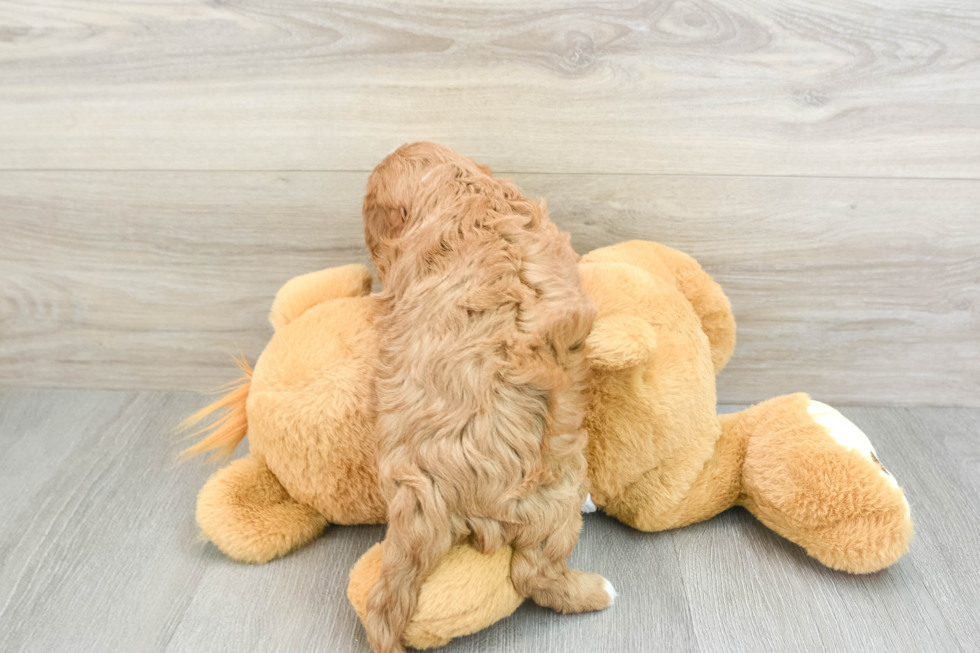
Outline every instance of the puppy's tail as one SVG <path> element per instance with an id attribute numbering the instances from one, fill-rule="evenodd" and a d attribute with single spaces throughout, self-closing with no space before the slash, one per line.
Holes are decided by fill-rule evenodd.
<path id="1" fill-rule="evenodd" d="M 429 478 L 420 472 L 417 477 L 402 481 L 389 504 L 389 525 L 383 548 L 380 575 L 369 596 L 365 625 L 369 642 L 376 653 L 401 653 L 405 650 L 401 642 L 402 636 L 416 607 L 422 583 L 444 556 L 452 544 L 452 536 L 446 508 Z"/>

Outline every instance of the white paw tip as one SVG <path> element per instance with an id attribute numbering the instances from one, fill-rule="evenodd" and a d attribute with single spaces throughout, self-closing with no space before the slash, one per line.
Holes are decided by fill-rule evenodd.
<path id="1" fill-rule="evenodd" d="M 586 499 L 585 503 L 582 505 L 581 510 L 582 513 L 592 513 L 597 511 L 597 507 L 591 499 L 591 494 L 589 494 Z"/>
<path id="2" fill-rule="evenodd" d="M 615 601 L 618 595 L 614 587 L 608 579 L 604 579 L 604 589 L 609 597 L 610 598 L 609 605 L 611 606 Z"/>

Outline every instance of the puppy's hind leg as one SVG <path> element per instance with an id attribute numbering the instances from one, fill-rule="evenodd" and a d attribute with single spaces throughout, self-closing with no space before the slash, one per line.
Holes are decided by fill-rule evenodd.
<path id="1" fill-rule="evenodd" d="M 444 503 L 426 475 L 418 471 L 400 479 L 400 485 L 389 501 L 389 525 L 385 540 L 379 577 L 369 594 L 365 627 L 371 647 L 377 653 L 403 653 L 405 649 L 401 640 L 417 604 L 419 591 L 424 580 L 445 556 L 453 542 L 450 524 Z"/>
<path id="2" fill-rule="evenodd" d="M 568 568 L 566 560 L 575 546 L 581 525 L 581 515 L 576 510 L 562 528 L 550 534 L 544 541 L 532 543 L 521 542 L 520 536 L 514 543 L 514 551 L 511 563 L 511 579 L 517 591 L 542 606 L 551 608 L 564 614 L 600 610 L 611 605 L 617 594 L 610 582 L 598 574 Z"/>

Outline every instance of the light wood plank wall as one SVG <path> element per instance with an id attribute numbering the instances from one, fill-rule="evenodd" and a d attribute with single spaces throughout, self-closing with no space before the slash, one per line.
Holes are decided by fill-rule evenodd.
<path id="1" fill-rule="evenodd" d="M 443 141 L 514 177 L 527 193 L 544 196 L 580 251 L 632 238 L 657 240 L 695 255 L 729 292 L 740 328 L 735 357 L 718 381 L 721 401 L 748 402 L 799 389 L 836 404 L 980 404 L 980 12 L 973 0 L 802 1 L 692 0 L 582 4 L 543 2 L 278 3 L 0 0 L 0 384 L 61 387 L 207 389 L 235 375 L 228 356 L 240 349 L 253 361 L 270 335 L 266 314 L 276 289 L 295 273 L 366 259 L 358 209 L 368 170 L 396 145 L 416 138 Z"/>

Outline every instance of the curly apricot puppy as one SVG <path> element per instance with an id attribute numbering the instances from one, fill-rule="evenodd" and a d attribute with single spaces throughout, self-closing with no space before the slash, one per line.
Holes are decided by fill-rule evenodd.
<path id="1" fill-rule="evenodd" d="M 404 145 L 378 165 L 370 177 L 363 208 L 366 239 L 384 285 L 381 314 L 377 321 L 380 354 L 377 386 L 380 478 L 390 510 L 380 577 L 370 594 L 366 624 L 371 647 L 382 653 L 403 650 L 400 639 L 416 604 L 421 583 L 453 544 L 468 540 L 487 554 L 508 543 L 514 547 L 510 576 L 517 590 L 540 604 L 565 613 L 606 608 L 615 596 L 611 585 L 597 574 L 568 569 L 566 559 L 577 542 L 586 487 L 583 420 L 587 367 L 582 346 L 597 311 L 583 290 L 569 238 L 549 221 L 544 205 L 524 198 L 514 184 L 494 178 L 488 169 L 450 149 L 430 143 Z"/>

